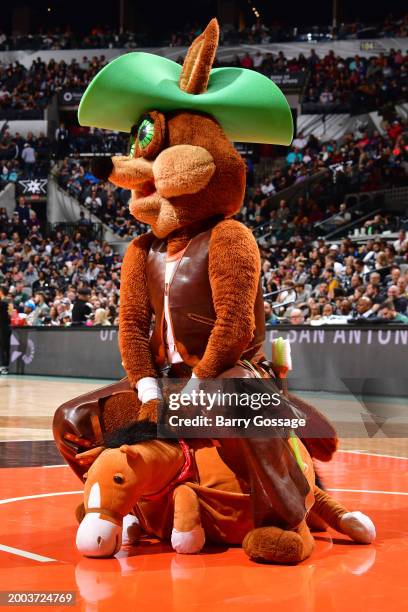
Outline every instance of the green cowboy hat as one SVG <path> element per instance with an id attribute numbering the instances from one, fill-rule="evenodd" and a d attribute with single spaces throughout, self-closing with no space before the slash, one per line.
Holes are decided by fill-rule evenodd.
<path id="1" fill-rule="evenodd" d="M 128 132 L 144 113 L 153 110 L 165 112 L 178 110 L 199 111 L 211 115 L 218 121 L 229 138 L 234 141 L 290 145 L 293 135 L 293 126 L 291 110 L 283 93 L 270 79 L 255 71 L 232 67 L 211 69 L 207 91 L 198 95 L 187 93 L 179 88 L 180 73 L 182 69 L 180 65 L 164 57 L 142 52 L 134 52 L 123 55 L 106 65 L 93 79 L 83 95 L 78 112 L 79 125 Z"/>

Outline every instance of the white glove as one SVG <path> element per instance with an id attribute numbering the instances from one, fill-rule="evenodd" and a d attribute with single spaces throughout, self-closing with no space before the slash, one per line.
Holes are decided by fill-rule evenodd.
<path id="1" fill-rule="evenodd" d="M 145 377 L 140 379 L 136 385 L 138 393 L 138 397 L 141 403 L 144 404 L 151 400 L 158 399 L 156 400 L 161 400 L 162 396 L 160 388 L 157 379 L 153 377 Z"/>

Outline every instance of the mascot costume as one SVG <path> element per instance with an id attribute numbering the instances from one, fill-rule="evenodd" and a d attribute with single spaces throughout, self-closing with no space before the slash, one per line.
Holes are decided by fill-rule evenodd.
<path id="1" fill-rule="evenodd" d="M 370 543 L 376 535 L 371 520 L 359 512 L 348 512 L 315 484 L 312 457 L 329 461 L 338 444 L 333 428 L 313 407 L 293 395 L 281 393 L 285 409 L 306 415 L 307 424 L 301 440 L 288 435 L 266 439 L 238 438 L 215 440 L 157 440 L 157 420 L 161 402 L 159 378 L 204 380 L 222 378 L 264 378 L 277 389 L 286 363 L 267 363 L 261 351 L 264 338 L 263 296 L 260 287 L 260 255 L 251 231 L 232 217 L 241 209 L 245 191 L 246 169 L 231 140 L 289 145 L 292 138 L 292 116 L 284 95 L 271 80 L 256 72 L 238 68 L 212 68 L 220 35 L 215 18 L 191 45 L 182 67 L 168 59 L 145 53 L 129 53 L 107 64 L 87 87 L 79 109 L 79 124 L 131 133 L 127 156 L 96 159 L 92 170 L 97 177 L 131 191 L 130 211 L 137 220 L 151 226 L 151 231 L 132 240 L 125 255 L 121 273 L 119 347 L 127 379 L 68 402 L 58 409 L 54 419 L 54 436 L 59 450 L 78 476 L 85 479 L 85 499 L 77 514 L 80 521 L 77 538 L 78 549 L 87 556 L 111 556 L 119 550 L 123 538 L 134 541 L 139 530 L 170 541 L 176 552 L 198 553 L 207 540 L 242 545 L 249 557 L 260 562 L 295 564 L 310 556 L 314 541 L 308 526 L 318 519 L 359 542 Z M 313 430 L 322 434 L 313 438 Z"/>

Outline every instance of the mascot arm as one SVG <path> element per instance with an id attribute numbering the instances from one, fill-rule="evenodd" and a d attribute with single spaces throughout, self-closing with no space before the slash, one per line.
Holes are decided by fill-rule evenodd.
<path id="1" fill-rule="evenodd" d="M 151 381 L 156 378 L 157 374 L 149 344 L 149 333 L 152 315 L 152 311 L 148 295 L 146 271 L 146 264 L 148 252 L 154 237 L 150 234 L 143 234 L 134 240 L 129 246 L 124 257 L 121 274 L 119 333 L 119 346 L 123 364 L 129 379 L 130 385 L 134 388 L 140 380 L 146 378 Z"/>
<path id="2" fill-rule="evenodd" d="M 260 258 L 258 248 L 252 233 L 242 224 L 234 220 L 224 220 L 213 229 L 209 247 L 209 275 L 216 318 L 215 324 L 211 334 L 203 357 L 194 369 L 194 375 L 200 378 L 215 378 L 227 369 L 234 366 L 251 340 L 255 325 L 254 308 L 260 277 Z"/>

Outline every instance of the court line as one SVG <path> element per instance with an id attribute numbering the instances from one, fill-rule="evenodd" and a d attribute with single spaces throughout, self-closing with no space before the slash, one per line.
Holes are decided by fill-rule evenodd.
<path id="1" fill-rule="evenodd" d="M 58 496 L 78 494 L 83 494 L 83 490 L 78 491 L 70 491 L 62 492 L 48 493 L 38 494 L 26 496 L 16 497 L 12 498 L 0 499 L 0 505 L 10 503 L 17 501 L 22 501 L 32 499 L 42 498 L 47 497 Z"/>
<path id="2" fill-rule="evenodd" d="M 398 456 L 386 454 L 369 452 L 360 450 L 346 450 L 340 449 L 336 452 L 343 453 L 362 455 L 377 457 L 381 457 L 394 459 L 403 460 L 408 460 L 408 457 Z"/>
<path id="3" fill-rule="evenodd" d="M 393 491 L 377 490 L 362 490 L 358 489 L 338 488 L 329 488 L 326 490 L 334 492 L 349 492 L 374 494 L 395 495 L 408 496 L 408 492 Z"/>
<path id="4" fill-rule="evenodd" d="M 0 544 L 0 551 L 2 551 L 16 555 L 34 560 L 40 562 L 59 562 L 55 559 L 51 558 L 40 555 L 23 550 L 8 546 Z"/>

